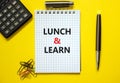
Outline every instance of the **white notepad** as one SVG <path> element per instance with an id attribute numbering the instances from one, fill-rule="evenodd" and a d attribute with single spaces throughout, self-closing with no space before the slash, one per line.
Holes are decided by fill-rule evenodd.
<path id="1" fill-rule="evenodd" d="M 80 73 L 80 11 L 78 10 L 38 10 L 36 11 L 35 12 L 35 72 L 38 73 Z"/>

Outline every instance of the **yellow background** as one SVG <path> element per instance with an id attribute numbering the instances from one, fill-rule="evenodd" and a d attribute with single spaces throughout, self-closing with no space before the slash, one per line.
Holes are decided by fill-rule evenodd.
<path id="1" fill-rule="evenodd" d="M 40 74 L 35 78 L 33 77 L 22 80 L 20 80 L 20 78 L 17 74 L 17 70 L 18 70 L 20 66 L 19 62 L 22 61 L 27 61 L 32 58 L 33 60 L 35 56 L 35 52 L 34 43 L 35 45 L 34 38 L 34 10 L 41 9 L 45 9 L 44 0 L 21 0 L 23 3 L 30 11 L 33 15 L 32 19 L 31 19 L 23 26 L 11 37 L 9 39 L 5 39 L 0 33 L 0 83 L 28 83 L 120 83 L 120 32 L 120 1 L 118 0 L 74 0 L 74 4 L 75 4 L 73 9 L 80 10 L 81 10 L 81 73 L 79 74 Z M 102 18 L 102 44 L 101 55 L 100 70 L 98 71 L 97 72 L 96 65 L 95 44 L 96 30 L 96 15 L 98 10 L 101 10 Z"/>

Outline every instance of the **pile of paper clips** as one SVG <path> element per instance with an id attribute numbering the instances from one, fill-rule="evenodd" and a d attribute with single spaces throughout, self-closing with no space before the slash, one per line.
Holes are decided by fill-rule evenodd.
<path id="1" fill-rule="evenodd" d="M 34 63 L 33 59 L 28 60 L 30 61 L 24 62 L 20 62 L 21 67 L 19 69 L 17 73 L 20 77 L 21 81 L 22 80 L 27 77 L 31 75 L 34 77 L 36 77 L 38 75 L 34 73 Z"/>

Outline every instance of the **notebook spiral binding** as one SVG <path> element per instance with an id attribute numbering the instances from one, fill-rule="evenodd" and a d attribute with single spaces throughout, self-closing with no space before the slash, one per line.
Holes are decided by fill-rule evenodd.
<path id="1" fill-rule="evenodd" d="M 37 11 L 37 14 L 75 14 L 75 11 L 70 10 L 68 11 L 56 11 L 52 10 L 54 11 Z"/>

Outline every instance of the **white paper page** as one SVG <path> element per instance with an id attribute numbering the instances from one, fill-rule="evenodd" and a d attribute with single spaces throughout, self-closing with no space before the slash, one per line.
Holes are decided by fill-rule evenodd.
<path id="1" fill-rule="evenodd" d="M 78 10 L 39 10 L 35 11 L 35 60 L 35 72 L 38 73 L 80 73 L 80 11 Z M 54 34 L 55 29 L 61 31 L 61 34 L 59 31 L 59 34 Z M 51 29 L 53 29 L 53 33 L 49 34 L 48 32 L 48 28 L 51 33 Z M 61 41 L 55 41 L 55 38 L 59 38 L 57 39 Z"/>

